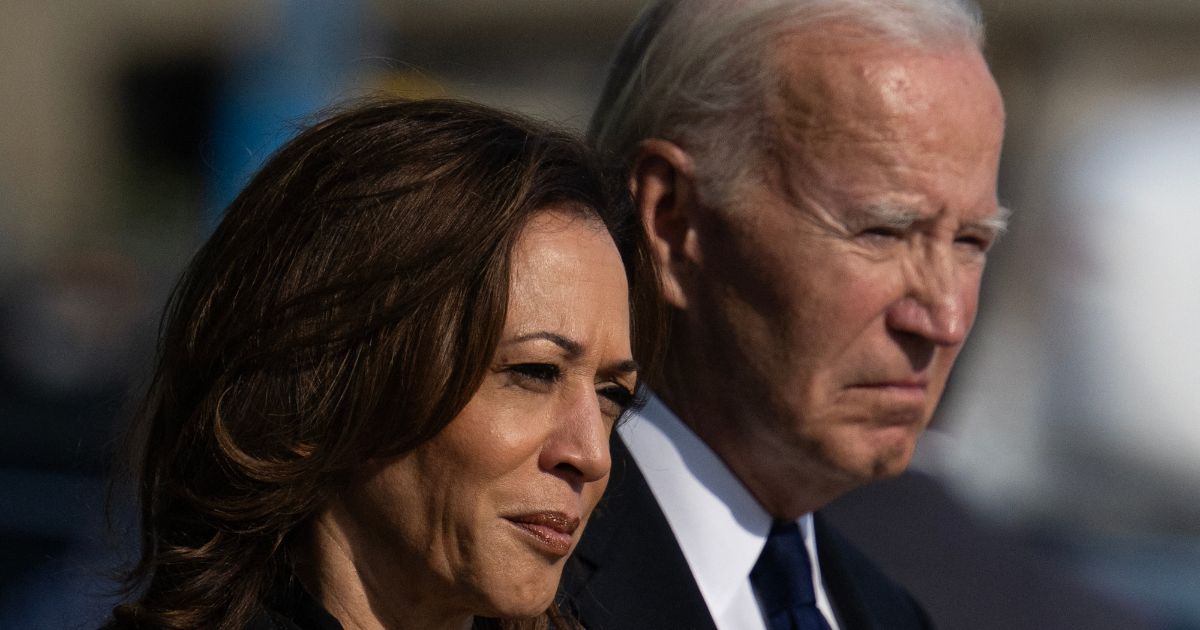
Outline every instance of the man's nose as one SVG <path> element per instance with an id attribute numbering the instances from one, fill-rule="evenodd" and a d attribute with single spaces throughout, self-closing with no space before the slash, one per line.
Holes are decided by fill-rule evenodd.
<path id="1" fill-rule="evenodd" d="M 920 337 L 940 346 L 953 346 L 963 343 L 971 326 L 972 314 L 958 268 L 954 263 L 952 255 L 931 254 L 910 271 L 907 294 L 888 308 L 887 323 L 891 329 Z"/>
<path id="2" fill-rule="evenodd" d="M 609 424 L 602 415 L 596 392 L 582 392 L 564 405 L 555 425 L 544 444 L 539 457 L 539 466 L 544 470 L 552 473 L 570 482 L 577 490 L 585 483 L 601 480 L 607 476 L 611 467 L 609 447 Z"/>

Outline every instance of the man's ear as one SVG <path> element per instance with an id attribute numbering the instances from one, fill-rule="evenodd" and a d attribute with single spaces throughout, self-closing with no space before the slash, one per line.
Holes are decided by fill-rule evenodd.
<path id="1" fill-rule="evenodd" d="M 659 139 L 649 139 L 641 142 L 631 167 L 631 188 L 635 204 L 659 266 L 664 298 L 668 305 L 682 310 L 687 308 L 687 278 L 694 273 L 699 254 L 695 225 L 697 199 L 694 182 L 694 167 L 691 158 L 683 149 L 671 142 Z"/>

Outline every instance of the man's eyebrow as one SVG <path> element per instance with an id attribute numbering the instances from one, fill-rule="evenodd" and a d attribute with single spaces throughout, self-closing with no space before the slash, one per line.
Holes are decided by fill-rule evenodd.
<path id="1" fill-rule="evenodd" d="M 916 210 L 908 207 L 897 205 L 876 204 L 863 208 L 864 221 L 895 228 L 906 228 L 921 221 L 924 217 Z M 984 230 L 998 236 L 1007 231 L 1011 209 L 999 205 L 994 216 L 982 220 L 967 222 L 964 227 Z"/>
<path id="2" fill-rule="evenodd" d="M 998 237 L 1008 231 L 1009 219 L 1012 213 L 1010 209 L 1003 206 L 999 206 L 994 216 L 983 220 L 968 223 L 966 227 L 972 227 L 985 230 Z"/>
<path id="3" fill-rule="evenodd" d="M 906 228 L 919 221 L 924 217 L 915 209 L 901 205 L 883 204 L 874 204 L 862 208 L 862 223 L 881 224 L 887 227 L 898 228 Z"/>
<path id="4" fill-rule="evenodd" d="M 510 345 L 533 340 L 547 340 L 557 345 L 567 352 L 568 356 L 574 357 L 583 353 L 583 345 L 574 340 L 557 333 L 546 331 L 539 331 L 522 335 L 502 342 L 501 345 Z"/>

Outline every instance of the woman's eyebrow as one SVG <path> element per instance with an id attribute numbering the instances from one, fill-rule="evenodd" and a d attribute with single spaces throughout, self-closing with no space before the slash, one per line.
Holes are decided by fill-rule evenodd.
<path id="1" fill-rule="evenodd" d="M 583 353 L 583 347 L 581 343 L 557 333 L 546 331 L 539 331 L 522 335 L 505 341 L 500 345 L 510 345 L 533 340 L 547 340 L 559 346 L 567 353 L 569 357 L 576 357 Z"/>
<path id="2" fill-rule="evenodd" d="M 639 363 L 632 359 L 627 359 L 615 363 L 605 368 L 605 371 L 613 373 L 626 374 L 635 373 L 641 370 Z"/>
<path id="3" fill-rule="evenodd" d="M 505 341 L 501 345 L 511 345 L 534 340 L 547 340 L 561 347 L 571 359 L 582 354 L 584 349 L 582 344 L 574 340 L 560 334 L 547 331 L 539 331 L 521 335 Z M 632 359 L 625 359 L 604 367 L 606 372 L 622 374 L 636 373 L 641 369 L 640 364 Z"/>

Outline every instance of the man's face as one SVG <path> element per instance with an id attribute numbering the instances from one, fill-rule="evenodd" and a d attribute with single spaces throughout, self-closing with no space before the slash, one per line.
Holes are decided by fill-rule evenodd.
<path id="1" fill-rule="evenodd" d="M 980 55 L 969 45 L 954 45 L 932 51 L 910 50 L 828 35 L 787 42 L 779 48 L 787 82 L 773 105 L 782 135 L 756 176 L 735 185 L 728 207 L 699 209 L 693 218 L 695 272 L 685 276 L 682 334 L 708 377 L 691 423 L 770 510 L 789 511 L 778 486 L 802 475 L 835 494 L 872 478 L 897 474 L 908 464 L 918 434 L 927 425 L 974 318 L 986 253 L 1002 220 L 996 199 L 996 178 L 1004 116 L 999 93 Z"/>

